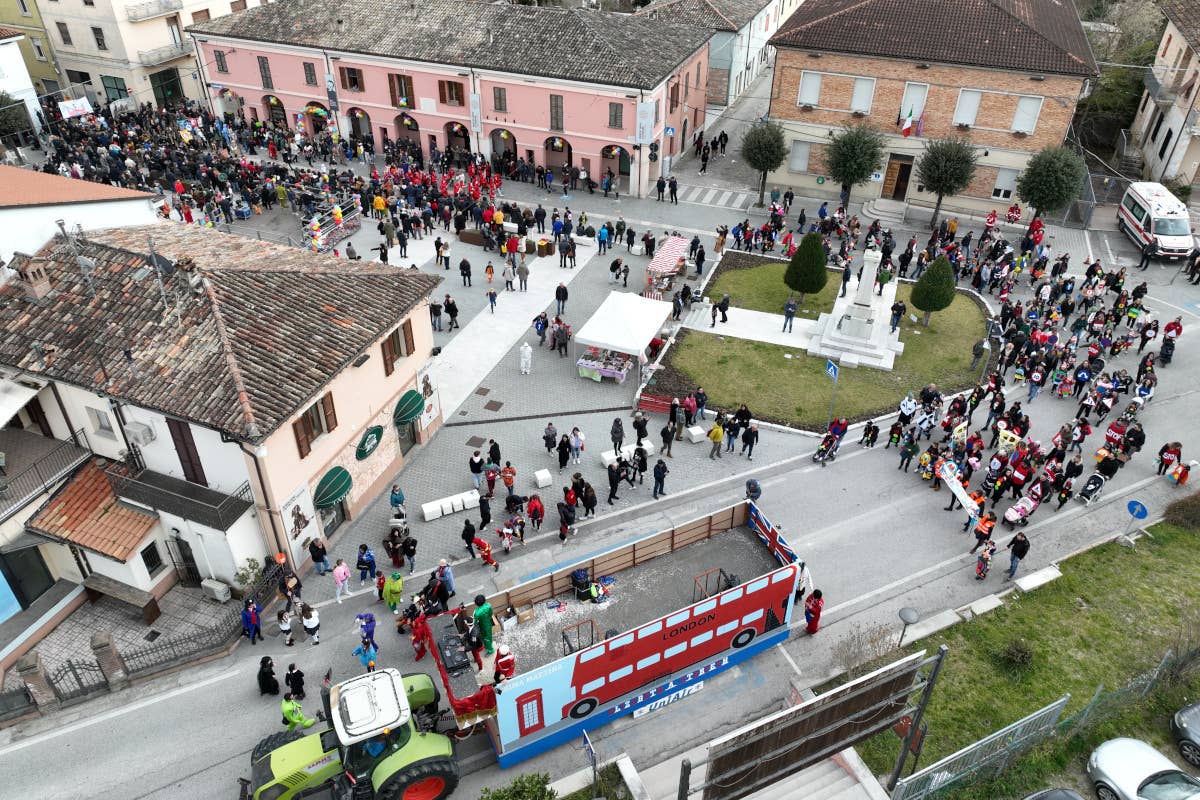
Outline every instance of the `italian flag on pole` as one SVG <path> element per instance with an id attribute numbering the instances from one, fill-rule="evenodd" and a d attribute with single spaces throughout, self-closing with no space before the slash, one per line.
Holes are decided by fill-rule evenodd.
<path id="1" fill-rule="evenodd" d="M 911 136 L 913 125 L 913 111 L 911 106 L 902 124 L 902 136 L 907 137 Z"/>

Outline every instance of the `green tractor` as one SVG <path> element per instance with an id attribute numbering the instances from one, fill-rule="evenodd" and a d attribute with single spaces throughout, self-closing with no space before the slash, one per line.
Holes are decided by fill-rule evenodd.
<path id="1" fill-rule="evenodd" d="M 252 777 L 244 791 L 254 800 L 442 800 L 450 795 L 459 783 L 459 772 L 452 740 L 432 731 L 440 696 L 430 677 L 424 674 L 404 675 L 390 667 L 344 681 L 322 691 L 325 716 L 332 726 L 315 734 L 289 730 L 265 737 L 251 752 Z M 418 720 L 430 722 L 423 727 Z"/>

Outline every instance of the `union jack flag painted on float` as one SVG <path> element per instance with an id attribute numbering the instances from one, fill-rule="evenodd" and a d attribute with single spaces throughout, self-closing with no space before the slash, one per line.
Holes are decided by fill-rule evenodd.
<path id="1" fill-rule="evenodd" d="M 796 553 L 787 543 L 783 536 L 770 522 L 754 503 L 749 502 L 749 525 L 756 534 L 767 546 L 781 564 L 790 564 L 799 561 Z"/>

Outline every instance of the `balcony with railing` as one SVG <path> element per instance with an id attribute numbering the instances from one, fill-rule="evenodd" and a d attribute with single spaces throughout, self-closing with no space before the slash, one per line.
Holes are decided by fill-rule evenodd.
<path id="1" fill-rule="evenodd" d="M 0 521 L 6 520 L 31 503 L 43 499 L 45 494 L 91 456 L 85 433 L 81 430 L 75 433 L 75 440 L 58 440 L 18 428 L 2 428 L 0 432 L 0 452 L 3 456 L 2 472 L 0 472 Z"/>
<path id="2" fill-rule="evenodd" d="M 192 54 L 193 50 L 190 44 L 184 43 L 172 43 L 167 45 L 138 53 L 140 63 L 145 66 L 153 66 L 169 62 Z"/>
<path id="3" fill-rule="evenodd" d="M 131 22 L 137 22 L 174 13 L 182 9 L 183 5 L 182 0 L 149 0 L 145 2 L 128 4 L 125 6 L 127 17 Z"/>
<path id="4" fill-rule="evenodd" d="M 1178 82 L 1177 78 L 1178 72 L 1161 65 L 1143 70 L 1143 82 L 1155 103 L 1161 105 L 1173 105 L 1178 95 Z"/>
<path id="5" fill-rule="evenodd" d="M 105 471 L 116 497 L 157 510 L 176 515 L 216 530 L 227 531 L 253 504 L 253 498 L 248 481 L 244 483 L 232 493 L 228 494 L 144 468 L 132 476 L 123 466 L 112 466 Z"/>

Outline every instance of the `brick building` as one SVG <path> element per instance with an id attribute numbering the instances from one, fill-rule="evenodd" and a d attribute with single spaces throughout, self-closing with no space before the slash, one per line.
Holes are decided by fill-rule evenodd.
<path id="1" fill-rule="evenodd" d="M 974 181 L 947 207 L 983 210 L 1009 204 L 1015 195 L 1015 181 L 1031 156 L 1045 147 L 1063 143 L 1078 100 L 1097 67 L 1073 4 L 1051 0 L 963 0 L 953 4 L 940 0 L 806 0 L 770 41 L 777 51 L 770 117 L 784 126 L 790 149 L 788 160 L 770 178 L 771 183 L 796 187 L 803 194 L 837 197 L 841 188 L 828 181 L 824 161 L 829 138 L 843 126 L 861 122 L 880 129 L 886 136 L 884 164 L 867 185 L 854 188 L 855 200 L 877 198 L 932 206 L 936 198 L 917 183 L 913 165 L 930 137 L 962 136 L 981 151 Z"/>

